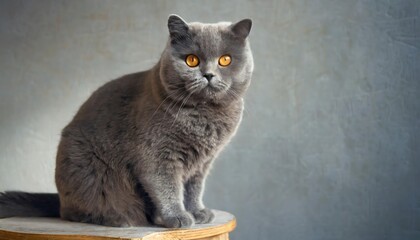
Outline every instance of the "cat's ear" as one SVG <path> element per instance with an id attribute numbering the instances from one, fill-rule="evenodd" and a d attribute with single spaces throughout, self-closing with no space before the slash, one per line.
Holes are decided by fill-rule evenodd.
<path id="1" fill-rule="evenodd" d="M 244 19 L 232 25 L 231 26 L 231 30 L 234 34 L 235 36 L 239 38 L 244 39 L 249 35 L 252 25 L 252 20 L 250 19 Z"/>
<path id="2" fill-rule="evenodd" d="M 173 14 L 169 16 L 168 21 L 168 27 L 171 38 L 179 38 L 180 36 L 184 36 L 188 34 L 188 30 L 189 28 L 187 23 L 180 17 L 177 15 Z"/>

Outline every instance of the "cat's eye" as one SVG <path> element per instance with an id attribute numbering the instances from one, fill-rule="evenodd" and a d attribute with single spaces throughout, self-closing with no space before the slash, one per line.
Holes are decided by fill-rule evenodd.
<path id="1" fill-rule="evenodd" d="M 199 65 L 199 58 L 195 55 L 191 54 L 187 56 L 185 60 L 186 64 L 190 67 L 195 67 Z"/>
<path id="2" fill-rule="evenodd" d="M 230 64 L 232 60 L 230 55 L 224 55 L 220 57 L 219 60 L 219 65 L 222 66 L 226 66 L 230 65 Z"/>

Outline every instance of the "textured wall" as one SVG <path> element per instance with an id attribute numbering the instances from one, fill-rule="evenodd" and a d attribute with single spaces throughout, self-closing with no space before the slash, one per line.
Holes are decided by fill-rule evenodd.
<path id="1" fill-rule="evenodd" d="M 247 110 L 237 136 L 219 158 L 209 179 L 205 197 L 208 206 L 230 211 L 238 217 L 238 226 L 231 239 L 381 239 L 420 239 L 420 1 L 406 1 L 329 1 L 325 0 L 219 1 L 32 1 L 0 0 L 0 190 L 15 189 L 30 191 L 55 191 L 53 177 L 55 153 L 60 131 L 91 92 L 106 81 L 124 74 L 149 68 L 157 61 L 167 38 L 166 20 L 169 13 L 178 13 L 188 21 L 212 22 L 250 17 L 254 20 L 251 41 L 255 58 L 255 74 L 247 99 Z"/>

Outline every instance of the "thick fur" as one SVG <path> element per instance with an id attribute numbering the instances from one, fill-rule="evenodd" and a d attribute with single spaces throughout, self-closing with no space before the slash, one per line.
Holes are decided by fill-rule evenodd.
<path id="1" fill-rule="evenodd" d="M 170 35 L 168 43 L 157 65 L 148 71 L 127 75 L 112 81 L 99 88 L 82 106 L 71 122 L 64 128 L 58 149 L 55 175 L 60 201 L 60 216 L 68 220 L 114 226 L 137 226 L 149 224 L 157 224 L 173 228 L 190 226 L 196 223 L 206 223 L 211 221 L 214 215 L 202 202 L 205 179 L 214 159 L 235 133 L 242 117 L 243 105 L 243 96 L 250 83 L 253 66 L 252 56 L 247 37 L 251 27 L 251 20 L 244 20 L 236 24 L 224 23 L 212 24 L 192 23 L 188 24 L 178 16 L 170 15 L 168 25 Z M 188 54 L 194 54 L 200 58 L 200 65 L 193 68 L 186 65 L 185 59 Z M 218 65 L 218 58 L 225 54 L 231 54 L 232 64 L 224 68 Z M 209 73 L 214 77 L 208 80 L 203 76 Z"/>
<path id="2" fill-rule="evenodd" d="M 0 217 L 26 216 L 41 217 L 59 217 L 59 213 L 60 207 L 59 202 L 59 198 L 58 194 L 38 193 L 12 192 L 6 192 L 4 193 L 0 193 Z"/>

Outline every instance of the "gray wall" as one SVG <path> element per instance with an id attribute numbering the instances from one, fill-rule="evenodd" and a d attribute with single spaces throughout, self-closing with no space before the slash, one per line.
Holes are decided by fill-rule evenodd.
<path id="1" fill-rule="evenodd" d="M 325 0 L 221 1 L 31 1 L 1 0 L 0 8 L 0 190 L 15 189 L 30 191 L 55 192 L 53 177 L 55 154 L 61 128 L 69 121 L 82 102 L 99 86 L 112 78 L 151 67 L 158 59 L 167 37 L 166 20 L 169 13 L 178 13 L 188 21 L 214 22 L 224 20 L 235 21 L 249 16 L 254 22 L 251 38 L 255 59 L 255 74 L 247 99 L 247 110 L 237 136 L 218 159 L 208 181 L 205 199 L 210 207 L 230 211 L 236 215 L 239 224 L 231 239 L 381 239 L 420 239 L 420 1 L 329 1 Z"/>

